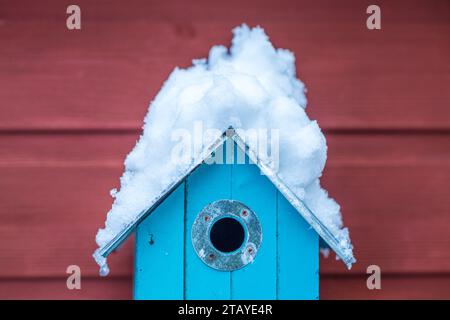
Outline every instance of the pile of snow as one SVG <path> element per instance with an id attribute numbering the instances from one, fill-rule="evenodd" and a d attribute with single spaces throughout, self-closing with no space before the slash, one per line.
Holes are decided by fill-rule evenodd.
<path id="1" fill-rule="evenodd" d="M 339 206 L 320 186 L 319 180 L 326 161 L 326 141 L 316 121 L 311 121 L 305 111 L 306 106 L 305 87 L 296 77 L 294 55 L 286 49 L 274 49 L 263 29 L 257 27 L 252 29 L 243 25 L 233 30 L 234 36 L 230 50 L 223 46 L 213 46 L 207 59 L 194 60 L 192 67 L 185 69 L 175 69 L 151 104 L 145 120 L 143 133 L 135 147 L 125 160 L 125 171 L 121 179 L 120 191 L 112 190 L 111 194 L 115 200 L 105 222 L 105 228 L 99 230 L 96 237 L 97 244 L 102 247 L 110 241 L 140 213 L 152 204 L 152 200 L 185 171 L 187 164 L 172 162 L 172 150 L 177 142 L 170 138 L 175 129 L 193 130 L 193 122 L 202 121 L 203 127 L 225 129 L 231 126 L 244 129 L 279 129 L 280 154 L 278 175 L 286 184 L 315 214 L 319 219 L 334 235 L 352 257 L 352 247 L 347 229 L 343 227 Z M 105 259 L 94 253 L 104 275 L 108 272 Z M 192 161 L 200 156 L 200 149 L 192 153 Z"/>

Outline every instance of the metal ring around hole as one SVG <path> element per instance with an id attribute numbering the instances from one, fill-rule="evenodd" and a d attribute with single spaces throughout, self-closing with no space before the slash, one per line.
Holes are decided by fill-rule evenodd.
<path id="1" fill-rule="evenodd" d="M 260 247 L 262 240 L 262 229 L 259 220 L 254 212 L 248 207 L 239 201 L 233 200 L 219 200 L 209 204 L 202 209 L 194 222 L 191 233 L 192 244 L 199 258 L 207 265 L 217 270 L 226 271 L 231 271 L 239 269 L 245 266 L 253 261 Z M 240 248 L 235 251 L 228 253 L 222 252 L 216 249 L 212 244 L 210 238 L 210 231 L 213 224 L 220 219 L 226 217 L 230 217 L 236 219 L 243 225 L 245 232 L 244 241 Z"/>

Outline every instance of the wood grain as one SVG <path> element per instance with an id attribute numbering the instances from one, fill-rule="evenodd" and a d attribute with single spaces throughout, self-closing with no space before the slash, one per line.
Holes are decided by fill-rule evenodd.
<path id="1" fill-rule="evenodd" d="M 243 203 L 254 211 L 258 218 L 262 229 L 262 238 L 261 247 L 258 248 L 255 260 L 243 268 L 232 272 L 231 273 L 232 299 L 242 300 L 253 299 L 277 299 L 280 291 L 285 292 L 277 286 L 278 280 L 284 276 L 277 271 L 278 257 L 277 239 L 278 227 L 277 222 L 279 214 L 277 204 L 277 190 L 269 180 L 260 174 L 260 169 L 246 157 L 244 152 L 235 144 L 234 149 L 234 160 L 247 158 L 246 165 L 240 164 L 235 164 L 231 165 L 232 169 L 231 186 L 231 199 L 239 201 Z M 303 234 L 303 230 L 298 231 Z"/>
<path id="2" fill-rule="evenodd" d="M 445 1 L 383 2 L 383 27 L 381 31 L 368 31 L 365 26 L 365 4 L 359 1 L 347 1 L 343 4 L 329 1 L 318 1 L 303 3 L 296 1 L 283 1 L 274 7 L 268 2 L 228 2 L 197 1 L 188 5 L 181 1 L 162 2 L 140 1 L 126 7 L 118 1 L 99 2 L 81 1 L 83 23 L 81 31 L 67 31 L 64 22 L 65 5 L 57 1 L 37 2 L 21 1 L 22 5 L 12 2 L 2 4 L 0 34 L 0 42 L 9 44 L 0 48 L 0 100 L 3 106 L 0 110 L 0 130 L 125 129 L 140 129 L 148 105 L 175 66 L 188 66 L 193 58 L 205 57 L 213 44 L 229 45 L 232 28 L 245 21 L 252 25 L 261 24 L 267 31 L 275 45 L 292 50 L 297 55 L 298 76 L 308 85 L 309 115 L 318 120 L 323 128 L 342 129 L 368 128 L 377 129 L 446 129 L 450 128 L 449 91 L 446 87 L 450 80 L 449 4 Z"/>
<path id="3" fill-rule="evenodd" d="M 206 57 L 212 44 L 230 44 L 232 28 L 244 22 L 264 26 L 275 46 L 293 50 L 297 59 L 297 72 L 308 88 L 308 113 L 328 133 L 329 159 L 322 180 L 323 185 L 342 206 L 345 225 L 349 227 L 358 261 L 350 272 L 335 258 L 321 259 L 321 298 L 363 299 L 426 298 L 450 298 L 450 250 L 448 182 L 450 178 L 450 91 L 447 87 L 450 80 L 450 41 L 450 2 L 443 0 L 421 1 L 377 1 L 382 10 L 382 31 L 368 31 L 365 26 L 367 3 L 356 0 L 338 2 L 330 0 L 303 1 L 281 0 L 275 5 L 267 0 L 191 1 L 156 1 L 138 0 L 125 4 L 118 0 L 76 1 L 82 9 L 82 31 L 72 32 L 65 28 L 66 3 L 56 0 L 0 1 L 0 173 L 0 299 L 26 298 L 85 299 L 129 299 L 132 293 L 133 238 L 110 258 L 112 274 L 108 279 L 97 278 L 97 268 L 90 255 L 95 248 L 94 236 L 111 205 L 110 188 L 118 187 L 124 157 L 135 144 L 149 103 L 175 66 L 187 67 L 193 58 Z M 65 286 L 66 266 L 77 263 L 82 269 L 83 291 L 68 291 Z M 365 286 L 365 269 L 370 264 L 380 265 L 383 275 L 382 291 L 369 291 Z"/>
<path id="4" fill-rule="evenodd" d="M 144 300 L 180 300 L 184 298 L 184 240 L 185 184 L 183 183 L 175 189 L 165 201 L 148 217 L 139 225 L 135 234 L 136 243 L 135 248 L 135 264 L 133 274 L 134 279 L 133 284 L 134 288 L 133 295 L 133 299 Z"/>
<path id="5" fill-rule="evenodd" d="M 321 276 L 321 286 L 320 291 L 321 299 L 338 299 L 351 300 L 355 299 L 364 300 L 373 300 L 378 299 L 389 300 L 393 299 L 414 300 L 424 299 L 429 300 L 433 299 L 438 300 L 450 299 L 450 277 L 448 274 L 422 275 L 410 275 L 406 274 L 402 275 L 394 275 L 382 276 L 381 285 L 381 290 L 368 290 L 366 284 L 366 277 L 354 277 L 338 276 L 334 277 L 326 276 Z"/>
<path id="6" fill-rule="evenodd" d="M 50 278 L 42 278 L 36 279 L 20 278 L 0 279 L 0 300 L 28 299 L 43 299 L 66 300 L 73 299 L 92 300 L 105 299 L 109 300 L 128 299 L 132 298 L 132 277 L 88 278 L 82 277 L 81 286 L 81 290 L 68 290 L 66 284 L 66 277 L 52 277 Z"/>
<path id="7" fill-rule="evenodd" d="M 332 299 L 450 299 L 450 277 L 446 275 L 427 275 L 419 276 L 415 275 L 405 276 L 398 275 L 382 277 L 382 290 L 367 290 L 365 277 L 351 277 L 342 275 L 340 276 L 321 276 L 320 289 L 320 297 L 325 300 Z M 29 279 L 0 279 L 0 299 L 127 299 L 132 299 L 132 277 L 89 278 L 83 278 L 81 285 L 81 290 L 68 290 L 66 286 L 66 278 L 57 278 Z"/>
<path id="8" fill-rule="evenodd" d="M 214 164 L 212 165 L 202 164 L 190 175 L 186 181 L 187 194 L 186 205 L 186 215 L 185 224 L 187 227 L 185 234 L 185 299 L 211 299 L 216 300 L 232 298 L 231 277 L 231 272 L 227 271 L 218 272 L 199 259 L 192 245 L 190 245 L 190 235 L 192 231 L 192 226 L 199 212 L 208 204 L 219 199 L 231 199 L 232 166 Z"/>
<path id="9" fill-rule="evenodd" d="M 119 184 L 123 158 L 136 139 L 136 135 L 86 135 L 82 134 L 50 135 L 25 135 L 0 136 L 0 226 L 0 276 L 47 276 L 62 275 L 69 264 L 79 264 L 87 275 L 97 275 L 97 268 L 89 255 L 95 248 L 94 236 L 98 227 L 102 226 L 112 201 L 108 191 Z M 345 223 L 350 229 L 358 262 L 350 273 L 364 273 L 368 264 L 379 264 L 385 272 L 448 272 L 450 268 L 450 236 L 448 232 L 450 203 L 447 186 L 450 178 L 450 137 L 438 135 L 328 135 L 329 159 L 322 182 L 332 196 L 341 204 Z M 128 241 L 120 252 L 111 256 L 112 275 L 127 276 L 132 272 L 132 241 Z M 325 273 L 348 273 L 342 263 L 330 258 L 321 262 L 321 271 Z"/>

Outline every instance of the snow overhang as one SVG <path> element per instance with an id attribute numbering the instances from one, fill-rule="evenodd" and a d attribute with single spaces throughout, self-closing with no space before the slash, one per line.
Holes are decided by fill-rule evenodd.
<path id="1" fill-rule="evenodd" d="M 187 167 L 183 174 L 179 175 L 179 178 L 170 182 L 162 192 L 152 200 L 150 206 L 135 217 L 135 219 L 124 227 L 112 240 L 97 249 L 94 254 L 95 260 L 101 265 L 107 265 L 101 261 L 106 259 L 110 253 L 117 249 L 133 232 L 140 223 L 147 217 L 183 182 L 185 178 L 207 159 L 211 154 L 228 139 L 232 139 L 249 157 L 252 162 L 258 166 L 261 171 L 273 184 L 307 222 L 329 246 L 350 270 L 352 264 L 356 261 L 346 242 L 339 240 L 338 236 L 325 226 L 322 222 L 295 193 L 283 181 L 276 172 L 275 172 L 258 157 L 258 153 L 250 148 L 239 135 L 239 131 L 229 126 L 218 139 L 203 149 L 200 156 Z M 107 270 L 102 274 L 107 274 Z"/>

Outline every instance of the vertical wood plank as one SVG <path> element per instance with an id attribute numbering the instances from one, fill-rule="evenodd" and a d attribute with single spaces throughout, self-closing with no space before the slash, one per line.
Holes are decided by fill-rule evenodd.
<path id="1" fill-rule="evenodd" d="M 278 192 L 278 299 L 319 299 L 319 238 L 317 234 L 294 208 L 290 204 L 283 195 Z"/>
<path id="2" fill-rule="evenodd" d="M 230 199 L 231 195 L 231 165 L 221 164 L 203 164 L 187 178 L 187 195 L 185 229 L 185 250 L 186 254 L 185 261 L 185 299 L 230 299 L 230 272 L 220 271 L 213 269 L 202 262 L 196 254 L 191 241 L 191 232 L 192 226 L 198 214 L 207 204 L 220 199 Z"/>
<path id="3" fill-rule="evenodd" d="M 150 215 L 138 226 L 136 236 L 134 295 L 134 299 L 183 299 L 183 286 L 184 210 L 184 182 Z"/>
<path id="4" fill-rule="evenodd" d="M 234 164 L 232 167 L 232 198 L 242 202 L 254 211 L 260 221 L 262 228 L 263 239 L 254 261 L 241 269 L 232 271 L 231 276 L 232 299 L 276 299 L 276 252 L 277 248 L 276 243 L 276 222 L 277 210 L 276 206 L 277 196 L 277 190 L 267 178 L 261 174 L 259 168 L 254 164 L 249 162 L 248 157 L 246 157 L 246 164 Z M 237 148 L 237 154 L 244 152 L 239 148 Z"/>

